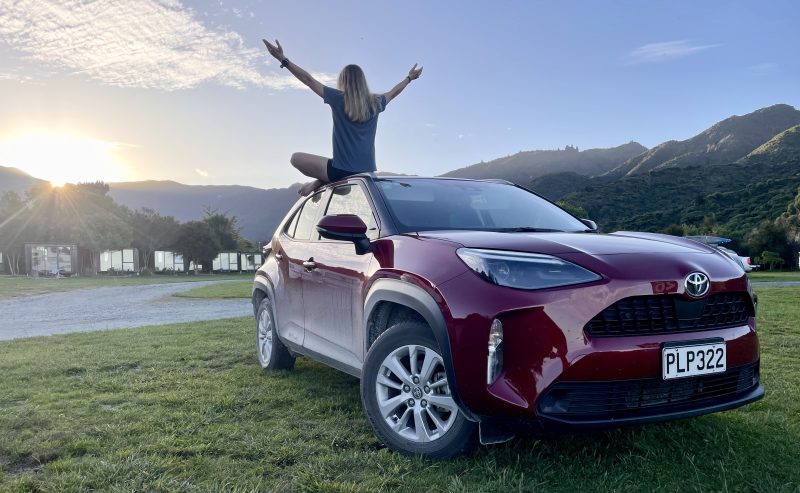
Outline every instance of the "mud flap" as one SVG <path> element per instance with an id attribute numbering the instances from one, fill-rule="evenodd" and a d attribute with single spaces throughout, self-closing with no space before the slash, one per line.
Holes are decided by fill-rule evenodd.
<path id="1" fill-rule="evenodd" d="M 503 420 L 485 419 L 479 423 L 479 438 L 482 445 L 498 444 L 506 442 L 514 438 L 519 430 L 519 425 L 515 426 L 515 423 Z"/>

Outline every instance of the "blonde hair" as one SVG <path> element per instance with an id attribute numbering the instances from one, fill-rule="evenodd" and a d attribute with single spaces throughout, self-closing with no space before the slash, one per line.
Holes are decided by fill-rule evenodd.
<path id="1" fill-rule="evenodd" d="M 352 122 L 361 123 L 368 121 L 376 111 L 377 100 L 375 95 L 370 93 L 363 70 L 358 65 L 350 64 L 343 68 L 338 77 L 337 84 L 337 88 L 344 93 L 344 107 L 345 113 Z"/>

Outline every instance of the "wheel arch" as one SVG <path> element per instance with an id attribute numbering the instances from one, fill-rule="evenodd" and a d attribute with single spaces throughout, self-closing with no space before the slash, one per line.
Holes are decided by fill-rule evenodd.
<path id="1" fill-rule="evenodd" d="M 254 316 L 257 316 L 258 308 L 262 300 L 266 298 L 273 300 L 275 299 L 274 294 L 274 289 L 271 282 L 267 276 L 260 271 L 258 271 L 253 284 L 252 295 L 252 300 Z"/>
<path id="2" fill-rule="evenodd" d="M 478 421 L 477 417 L 464 405 L 457 390 L 458 386 L 452 363 L 452 355 L 450 341 L 445 318 L 439 306 L 430 293 L 421 287 L 414 284 L 396 279 L 379 279 L 373 283 L 365 299 L 364 308 L 364 314 L 365 354 L 376 338 L 389 327 L 393 316 L 417 317 L 429 327 L 442 353 L 448 380 L 456 391 L 452 396 L 466 418 L 472 421 Z M 397 315 L 399 306 L 401 315 Z"/>

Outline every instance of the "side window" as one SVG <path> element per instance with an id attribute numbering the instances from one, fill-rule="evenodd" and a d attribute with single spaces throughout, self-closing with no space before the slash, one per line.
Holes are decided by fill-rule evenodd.
<path id="1" fill-rule="evenodd" d="M 290 237 L 294 238 L 294 236 L 299 217 L 301 212 L 302 206 L 297 212 L 296 212 L 291 220 L 287 225 L 285 229 L 285 233 Z"/>
<path id="2" fill-rule="evenodd" d="M 298 240 L 310 240 L 312 232 L 315 232 L 317 214 L 322 204 L 321 200 L 323 193 L 321 192 L 314 195 L 304 203 L 302 210 L 299 215 L 297 222 L 295 233 L 293 237 Z"/>
<path id="3" fill-rule="evenodd" d="M 351 184 L 338 187 L 334 189 L 325 215 L 348 214 L 353 214 L 359 216 L 367 226 L 367 236 L 371 239 L 376 239 L 378 235 L 377 224 L 374 218 L 370 204 L 362 188 L 355 184 Z"/>

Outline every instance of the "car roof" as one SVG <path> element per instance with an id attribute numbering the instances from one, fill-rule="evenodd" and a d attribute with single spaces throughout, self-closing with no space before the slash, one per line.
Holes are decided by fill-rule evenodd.
<path id="1" fill-rule="evenodd" d="M 374 172 L 369 172 L 367 173 L 360 173 L 348 176 L 339 182 L 343 182 L 349 179 L 361 177 L 372 181 L 389 180 L 430 180 L 453 181 L 487 182 L 492 183 L 499 183 L 511 185 L 516 185 L 508 180 L 491 178 L 489 179 L 475 179 L 456 177 L 435 176 L 403 175 L 396 175 L 390 174 L 380 175 Z M 333 182 L 327 185 L 332 185 L 338 182 Z"/>

